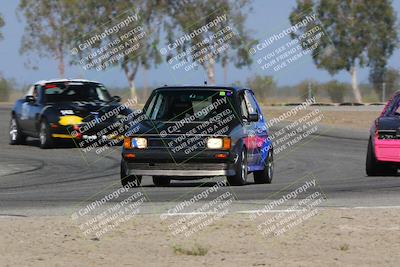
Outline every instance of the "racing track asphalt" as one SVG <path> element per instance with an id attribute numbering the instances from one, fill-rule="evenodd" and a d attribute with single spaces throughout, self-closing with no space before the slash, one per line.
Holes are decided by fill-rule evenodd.
<path id="1" fill-rule="evenodd" d="M 119 173 L 119 148 L 115 146 L 107 156 L 101 157 L 96 156 L 84 158 L 78 149 L 71 146 L 45 150 L 39 149 L 37 140 L 29 139 L 27 145 L 17 146 L 8 145 L 9 108 L 0 107 L 0 169 L 13 166 L 14 174 L 6 170 L 0 171 L 0 215 L 17 214 L 33 215 L 38 214 L 70 213 L 75 208 L 100 198 L 120 188 Z M 240 187 L 222 187 L 219 192 L 230 191 L 236 198 L 235 206 L 237 210 L 256 209 L 265 203 L 267 199 L 276 199 L 303 184 L 306 177 L 312 176 L 316 179 L 319 190 L 327 196 L 323 206 L 346 207 L 369 206 L 400 206 L 400 177 L 366 177 L 364 168 L 367 144 L 366 134 L 324 127 L 322 135 L 312 135 L 286 151 L 281 152 L 275 159 L 275 175 L 272 185 L 255 185 L 250 175 L 248 185 Z M 154 187 L 150 177 L 143 177 L 142 188 L 132 190 L 140 190 L 147 196 L 147 207 L 171 206 L 175 202 L 190 198 L 215 184 L 213 180 L 173 181 L 170 187 Z M 346 133 L 344 137 L 336 137 L 338 132 Z M 15 166 L 24 166 L 17 170 Z"/>

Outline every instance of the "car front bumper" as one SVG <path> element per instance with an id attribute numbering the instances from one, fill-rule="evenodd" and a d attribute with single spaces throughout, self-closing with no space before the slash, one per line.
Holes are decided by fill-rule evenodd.
<path id="1" fill-rule="evenodd" d="M 123 134 L 116 133 L 111 131 L 103 131 L 106 129 L 111 125 L 105 123 L 97 125 L 89 130 L 81 133 L 77 132 L 78 134 L 74 135 L 73 126 L 69 125 L 66 126 L 55 123 L 51 123 L 50 133 L 53 138 L 66 139 L 85 140 L 92 142 L 103 140 L 123 140 Z"/>
<path id="2" fill-rule="evenodd" d="M 217 176 L 230 176 L 235 174 L 237 158 L 237 154 L 232 151 L 214 151 L 206 150 L 197 152 L 196 154 L 191 156 L 181 153 L 172 154 L 166 149 L 150 149 L 146 150 L 124 150 L 122 153 L 123 163 L 128 175 L 168 176 L 172 176 L 197 178 Z M 226 159 L 219 159 L 215 158 L 215 154 L 220 154 L 218 153 L 226 154 Z M 136 158 L 127 158 L 126 155 L 134 152 Z"/>
<path id="3" fill-rule="evenodd" d="M 142 175 L 155 176 L 172 176 L 191 177 L 195 177 L 202 178 L 200 177 L 221 176 L 228 176 L 236 174 L 233 165 L 225 163 L 184 163 L 180 164 L 172 163 L 126 163 L 127 175 L 137 175 L 144 176 Z"/>

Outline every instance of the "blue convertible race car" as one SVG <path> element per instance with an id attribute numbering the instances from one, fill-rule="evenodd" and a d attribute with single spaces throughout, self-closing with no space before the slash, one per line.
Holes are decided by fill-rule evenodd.
<path id="1" fill-rule="evenodd" d="M 111 97 L 108 91 L 101 83 L 85 80 L 69 80 L 64 79 L 60 80 L 40 81 L 31 86 L 26 94 L 25 98 L 16 101 L 11 113 L 10 128 L 10 145 L 23 144 L 28 136 L 31 137 L 39 138 L 41 148 L 47 148 L 55 146 L 55 140 L 66 139 L 72 139 L 79 142 L 79 147 L 89 145 L 94 142 L 101 145 L 103 140 L 109 140 L 123 137 L 124 133 L 118 135 L 115 129 L 123 117 L 125 117 L 132 113 L 130 109 L 118 103 L 121 99 L 117 96 Z M 110 114 L 110 116 L 104 116 Z"/>

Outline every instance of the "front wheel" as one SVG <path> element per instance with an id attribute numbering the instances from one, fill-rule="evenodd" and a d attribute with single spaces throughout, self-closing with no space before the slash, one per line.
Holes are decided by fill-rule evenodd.
<path id="1" fill-rule="evenodd" d="M 9 130 L 9 144 L 12 145 L 16 145 L 23 144 L 26 140 L 26 136 L 22 133 L 20 128 L 15 117 L 12 117 L 10 121 Z"/>
<path id="2" fill-rule="evenodd" d="M 248 174 L 247 155 L 246 149 L 244 148 L 243 148 L 238 157 L 238 158 L 235 169 L 235 175 L 231 176 L 227 176 L 228 183 L 235 186 L 239 185 L 243 185 L 246 183 Z"/>
<path id="3" fill-rule="evenodd" d="M 46 120 L 42 120 L 40 124 L 39 136 L 40 142 L 40 148 L 44 149 L 53 147 L 54 145 L 54 141 L 51 135 L 49 126 Z"/>
<path id="4" fill-rule="evenodd" d="M 120 175 L 121 183 L 123 187 L 128 187 L 130 188 L 139 187 L 141 184 L 142 177 L 141 176 L 129 175 L 127 171 L 126 166 L 123 160 L 121 161 L 120 170 Z"/>
<path id="5" fill-rule="evenodd" d="M 271 149 L 268 154 L 268 156 L 264 164 L 265 165 L 263 170 L 261 171 L 255 171 L 254 174 L 254 179 L 255 183 L 260 184 L 269 184 L 272 182 L 274 167 L 273 157 L 273 153 Z"/>

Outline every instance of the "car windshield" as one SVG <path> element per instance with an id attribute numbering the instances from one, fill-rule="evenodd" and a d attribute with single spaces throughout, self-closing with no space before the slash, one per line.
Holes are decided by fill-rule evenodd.
<path id="1" fill-rule="evenodd" d="M 187 88 L 189 89 L 165 90 L 159 90 L 154 93 L 148 103 L 149 103 L 145 110 L 147 117 L 152 120 L 163 121 L 179 121 L 184 120 L 187 122 L 191 122 L 206 121 L 214 116 L 224 112 L 235 113 L 233 109 L 234 105 L 233 100 L 233 91 L 225 89 L 217 90 L 193 89 Z"/>
<path id="2" fill-rule="evenodd" d="M 387 116 L 391 116 L 395 115 L 396 116 L 400 116 L 400 96 L 396 96 L 392 101 L 392 102 L 388 108 L 385 115 Z"/>
<path id="3" fill-rule="evenodd" d="M 67 83 L 54 83 L 43 85 L 44 91 L 45 102 L 59 102 L 82 101 L 103 101 L 107 102 L 112 100 L 112 99 L 106 88 L 102 84 L 92 83 L 86 83 L 71 82 Z"/>

